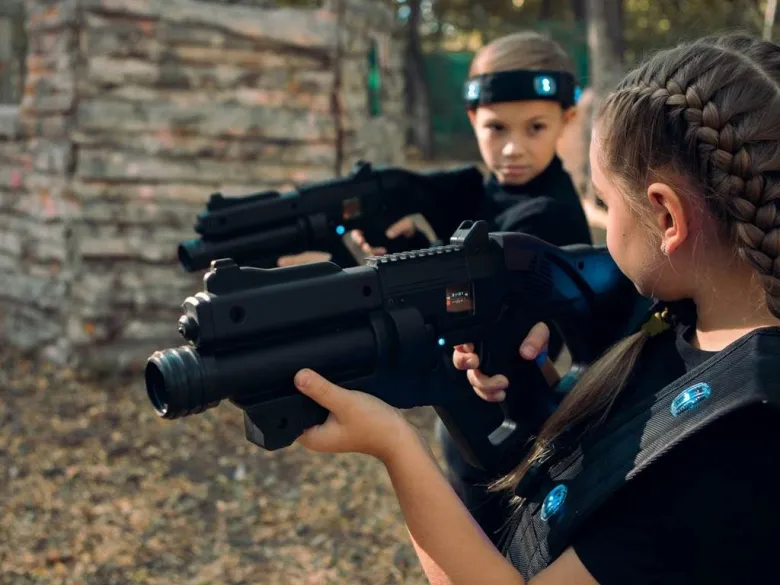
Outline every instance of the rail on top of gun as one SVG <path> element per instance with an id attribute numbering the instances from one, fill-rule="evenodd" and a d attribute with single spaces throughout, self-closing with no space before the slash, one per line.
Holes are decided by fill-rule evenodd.
<path id="1" fill-rule="evenodd" d="M 463 251 L 463 246 L 459 244 L 441 246 L 411 251 L 402 252 L 380 256 L 372 256 L 365 258 L 366 265 L 374 267 L 384 264 L 388 264 L 420 258 L 444 255 Z"/>

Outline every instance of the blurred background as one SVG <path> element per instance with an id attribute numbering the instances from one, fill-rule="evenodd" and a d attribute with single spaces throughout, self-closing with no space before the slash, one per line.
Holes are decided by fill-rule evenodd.
<path id="1" fill-rule="evenodd" d="M 539 29 L 559 41 L 574 59 L 586 97 L 559 150 L 574 178 L 598 236 L 600 216 L 588 193 L 587 144 L 591 108 L 642 55 L 690 37 L 736 29 L 773 38 L 776 1 L 757 0 L 0 0 L 0 585 L 92 585 L 135 584 L 231 585 L 318 584 L 422 585 L 425 581 L 409 541 L 391 487 L 380 465 L 367 457 L 318 455 L 296 447 L 268 453 L 246 442 L 240 411 L 228 404 L 176 422 L 158 420 L 148 403 L 140 371 L 151 351 L 181 343 L 175 330 L 182 300 L 202 287 L 202 275 L 185 274 L 177 264 L 176 243 L 192 235 L 193 219 L 212 191 L 234 194 L 292 186 L 345 174 L 358 159 L 421 169 L 478 163 L 478 152 L 460 97 L 473 52 L 494 38 L 521 29 Z M 418 408 L 408 415 L 430 439 L 434 412 Z"/>

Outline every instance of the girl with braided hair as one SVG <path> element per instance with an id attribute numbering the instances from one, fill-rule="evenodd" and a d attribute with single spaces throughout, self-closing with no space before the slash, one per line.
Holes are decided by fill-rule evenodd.
<path id="1" fill-rule="evenodd" d="M 313 450 L 363 452 L 379 458 L 387 468 L 418 555 L 431 582 L 438 585 L 507 584 L 561 585 L 734 584 L 774 581 L 780 510 L 776 457 L 780 449 L 780 183 L 780 46 L 742 35 L 706 38 L 657 53 L 628 75 L 599 108 L 590 149 L 593 185 L 608 209 L 607 245 L 616 263 L 643 295 L 657 299 L 657 313 L 640 331 L 616 345 L 588 369 L 541 429 L 517 469 L 494 486 L 517 497 L 500 551 L 464 508 L 416 433 L 396 411 L 374 397 L 340 388 L 307 370 L 295 377 L 298 388 L 332 412 L 325 424 L 307 431 L 299 441 Z M 502 400 L 505 393 L 524 389 L 507 387 L 506 377 L 482 373 L 472 347 L 459 345 L 452 358 L 484 400 Z M 519 359 L 535 359 L 544 349 L 549 332 L 542 324 L 533 328 L 521 346 Z"/>

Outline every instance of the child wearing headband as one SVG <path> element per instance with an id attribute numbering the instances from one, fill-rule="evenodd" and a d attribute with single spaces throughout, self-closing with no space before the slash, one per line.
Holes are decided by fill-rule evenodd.
<path id="1" fill-rule="evenodd" d="M 490 173 L 483 192 L 460 191 L 451 193 L 422 214 L 436 236 L 445 242 L 463 220 L 487 220 L 493 231 L 518 231 L 531 234 L 556 245 L 591 243 L 590 230 L 576 190 L 556 151 L 567 125 L 574 117 L 578 93 L 572 61 L 556 42 L 536 32 L 523 31 L 500 38 L 479 49 L 472 62 L 463 95 L 469 119 L 473 128 L 483 162 Z M 407 238 L 413 249 L 420 247 L 419 223 L 408 216 L 387 229 L 387 238 Z M 350 233 L 352 241 L 367 255 L 384 255 L 386 249 L 372 246 L 359 230 Z M 280 265 L 326 260 L 327 254 L 307 252 L 298 256 L 280 259 Z M 557 341 L 553 338 L 550 351 L 555 352 Z"/>
<path id="2" fill-rule="evenodd" d="M 452 200 L 438 210 L 425 216 L 438 236 L 447 239 L 463 219 L 482 219 L 490 221 L 493 231 L 517 231 L 527 233 L 559 246 L 574 244 L 591 244 L 590 230 L 577 192 L 556 151 L 565 129 L 574 116 L 578 91 L 571 60 L 557 43 L 535 32 L 519 32 L 499 39 L 485 46 L 474 57 L 464 91 L 466 105 L 484 163 L 490 172 L 483 197 L 477 199 L 473 193 L 452 193 Z M 500 496 L 484 488 L 493 479 L 467 463 L 441 421 L 437 421 L 437 433 L 447 465 L 449 480 L 469 510 L 488 535 L 497 538 L 507 514 Z M 548 351 L 553 358 L 561 349 L 561 339 L 553 332 Z M 412 225 L 406 225 L 406 235 L 414 234 Z"/>
<path id="3" fill-rule="evenodd" d="M 573 119 L 578 92 L 572 61 L 556 42 L 536 32 L 526 31 L 499 38 L 478 51 L 472 62 L 464 90 L 464 100 L 484 164 L 490 173 L 484 193 L 453 192 L 434 209 L 427 210 L 423 215 L 439 238 L 446 241 L 463 220 L 487 220 L 493 231 L 519 231 L 534 235 L 556 245 L 591 243 L 590 232 L 576 189 L 556 153 L 557 146 L 568 123 Z M 388 229 L 388 237 L 411 237 L 416 231 L 415 223 L 407 217 Z M 367 254 L 384 254 L 384 249 L 373 248 L 356 231 L 353 236 Z"/>

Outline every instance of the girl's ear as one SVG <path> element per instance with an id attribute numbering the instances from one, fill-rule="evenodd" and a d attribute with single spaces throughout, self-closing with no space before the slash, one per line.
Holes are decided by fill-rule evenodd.
<path id="1" fill-rule="evenodd" d="M 669 256 L 685 242 L 689 234 L 689 227 L 690 219 L 681 198 L 674 188 L 664 183 L 657 182 L 650 185 L 647 190 L 647 196 L 651 206 L 653 220 L 660 232 L 664 251 Z"/>
<path id="2" fill-rule="evenodd" d="M 564 125 L 568 124 L 576 117 L 577 113 L 577 106 L 571 106 L 563 111 L 563 119 Z"/>
<path id="3" fill-rule="evenodd" d="M 474 110 L 468 109 L 467 112 L 469 120 L 473 128 L 475 125 L 476 116 L 476 112 Z"/>

